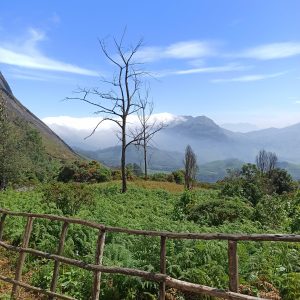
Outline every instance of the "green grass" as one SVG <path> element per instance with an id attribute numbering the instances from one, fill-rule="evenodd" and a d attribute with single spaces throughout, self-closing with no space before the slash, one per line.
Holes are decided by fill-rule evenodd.
<path id="1" fill-rule="evenodd" d="M 83 205 L 75 216 L 84 219 L 91 220 L 111 226 L 117 226 L 135 229 L 161 230 L 183 232 L 236 232 L 256 233 L 282 231 L 288 232 L 288 228 L 282 227 L 271 230 L 254 220 L 248 219 L 241 222 L 225 223 L 217 227 L 197 224 L 184 218 L 178 219 L 176 209 L 183 193 L 175 189 L 175 184 L 163 183 L 146 183 L 136 182 L 129 184 L 128 194 L 120 194 L 120 183 L 108 183 L 88 185 L 95 198 L 94 204 L 90 207 Z M 298 299 L 289 297 L 287 290 L 295 290 L 295 280 L 288 280 L 289 276 L 298 276 L 300 268 L 300 249 L 296 244 L 270 243 L 248 243 L 239 243 L 240 279 L 243 286 L 249 288 L 253 294 L 257 294 L 261 283 L 266 282 L 272 284 L 285 294 L 285 299 Z M 167 273 L 174 277 L 219 288 L 227 288 L 228 284 L 227 266 L 227 243 L 223 241 L 194 241 L 168 240 L 167 247 Z M 104 254 L 104 264 L 134 268 L 155 272 L 159 272 L 159 239 L 155 238 L 109 233 L 106 238 L 106 244 Z M 157 284 L 146 282 L 138 278 L 126 277 L 118 275 L 104 275 L 102 284 L 101 299 L 156 299 L 158 291 Z M 57 214 L 62 215 L 62 211 L 53 204 L 43 198 L 43 187 L 33 191 L 19 192 L 10 190 L 0 193 L 0 206 L 11 210 Z M 64 255 L 89 262 L 93 262 L 96 243 L 97 233 L 91 229 L 72 224 L 68 232 Z M 92 280 L 91 274 L 81 270 L 64 266 L 60 275 L 59 290 L 80 299 L 88 299 Z M 56 222 L 41 221 L 35 220 L 30 246 L 43 251 L 51 252 L 55 251 L 61 226 Z M 43 287 L 49 287 L 53 265 L 45 260 L 37 260 L 30 257 L 27 263 L 28 269 L 32 268 L 36 270 L 32 279 L 33 284 Z M 4 238 L 14 244 L 20 243 L 25 221 L 21 218 L 13 218 L 9 217 L 6 225 Z M 194 204 L 207 202 L 218 199 L 219 195 L 217 190 L 199 189 L 193 193 Z M 191 299 L 186 295 L 176 292 L 176 299 Z"/>

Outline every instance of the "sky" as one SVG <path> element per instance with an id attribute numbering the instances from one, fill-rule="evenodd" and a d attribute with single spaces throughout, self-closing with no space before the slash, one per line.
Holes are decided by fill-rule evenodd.
<path id="1" fill-rule="evenodd" d="M 77 87 L 101 87 L 101 78 L 110 79 L 113 73 L 112 66 L 101 52 L 98 39 L 105 39 L 109 50 L 113 55 L 113 50 L 110 46 L 112 37 L 120 38 L 126 27 L 124 44 L 133 45 L 143 38 L 143 45 L 137 59 L 144 63 L 142 67 L 153 75 L 147 81 L 155 108 L 154 113 L 167 113 L 175 115 L 206 115 L 219 124 L 228 123 L 250 123 L 262 128 L 273 126 L 281 127 L 300 122 L 300 0 L 187 0 L 117 1 L 79 0 L 69 1 L 5 0 L 1 3 L 0 18 L 0 70 L 8 81 L 16 97 L 29 109 L 40 118 L 67 116 L 75 118 L 93 117 L 94 107 L 77 101 L 65 101 Z"/>

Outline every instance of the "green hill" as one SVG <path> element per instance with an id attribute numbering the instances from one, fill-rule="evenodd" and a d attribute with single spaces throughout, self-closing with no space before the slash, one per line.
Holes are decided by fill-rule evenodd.
<path id="1" fill-rule="evenodd" d="M 6 103 L 8 112 L 11 118 L 17 118 L 28 123 L 32 128 L 38 131 L 42 138 L 43 144 L 48 155 L 54 158 L 61 160 L 66 160 L 78 158 L 78 155 L 57 135 L 44 123 L 36 116 L 24 106 L 22 104 L 14 95 L 9 85 L 4 77 L 0 71 L 0 96 Z"/>

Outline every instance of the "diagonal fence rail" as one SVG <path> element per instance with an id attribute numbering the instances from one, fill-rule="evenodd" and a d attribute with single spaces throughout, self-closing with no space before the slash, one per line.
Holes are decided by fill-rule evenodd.
<path id="1" fill-rule="evenodd" d="M 73 266 L 93 272 L 94 278 L 92 289 L 92 300 L 98 300 L 100 296 L 100 291 L 101 273 L 120 274 L 128 276 L 136 276 L 154 282 L 159 283 L 159 300 L 165 300 L 166 294 L 166 287 L 175 288 L 182 291 L 205 295 L 224 299 L 243 300 L 254 300 L 259 298 L 238 293 L 239 280 L 238 279 L 238 264 L 237 245 L 238 241 L 269 241 L 292 242 L 300 242 L 300 235 L 282 234 L 246 234 L 194 233 L 181 233 L 157 231 L 137 230 L 133 230 L 124 228 L 107 226 L 93 222 L 79 219 L 52 215 L 20 212 L 16 212 L 0 209 L 1 216 L 0 221 L 0 246 L 7 250 L 20 253 L 16 268 L 15 278 L 10 278 L 0 275 L 0 280 L 13 284 L 12 285 L 11 299 L 15 300 L 18 299 L 20 287 L 48 296 L 48 299 L 57 299 L 76 300 L 75 298 L 65 295 L 60 294 L 56 292 L 60 266 L 61 263 Z M 224 240 L 228 241 L 229 282 L 229 291 L 219 289 L 176 279 L 171 277 L 166 274 L 166 244 L 168 239 L 216 240 Z M 131 268 L 104 266 L 102 263 L 103 254 L 105 245 L 105 236 L 107 232 L 116 233 L 121 233 L 154 237 L 160 237 L 160 271 L 156 273 Z M 83 261 L 70 258 L 63 256 L 63 250 L 69 224 L 77 224 L 98 230 L 98 237 L 95 252 L 95 264 L 90 264 Z M 58 221 L 62 223 L 62 228 L 57 251 L 56 253 L 49 253 L 30 248 L 28 247 L 33 226 L 35 219 L 45 219 L 53 221 Z M 54 266 L 50 288 L 47 290 L 32 286 L 22 281 L 22 273 L 27 253 L 41 258 L 45 258 L 54 261 Z M 10 245 L 2 240 L 6 216 L 22 217 L 27 219 L 26 225 L 24 230 L 22 242 L 20 247 Z"/>

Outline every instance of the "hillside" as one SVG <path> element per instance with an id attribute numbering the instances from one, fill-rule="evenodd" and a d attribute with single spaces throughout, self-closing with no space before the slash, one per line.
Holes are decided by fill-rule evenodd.
<path id="1" fill-rule="evenodd" d="M 183 154 L 178 152 L 162 150 L 154 147 L 148 147 L 149 161 L 148 163 L 151 170 L 160 171 L 171 171 L 182 168 L 183 164 Z M 118 167 L 120 165 L 121 151 L 121 146 L 117 146 L 93 151 L 83 150 L 76 147 L 77 152 L 86 157 L 92 159 L 96 160 L 108 166 L 114 167 Z M 134 146 L 129 146 L 127 150 L 127 154 L 126 159 L 127 163 L 135 163 L 141 165 L 143 161 L 143 156 L 142 149 L 138 149 Z"/>
<path id="2" fill-rule="evenodd" d="M 163 150 L 152 147 L 148 147 L 149 159 L 149 164 L 150 172 L 168 172 L 183 168 L 183 163 L 184 153 L 180 152 Z M 202 164 L 199 164 L 199 170 L 197 176 L 199 181 L 212 183 L 222 179 L 227 175 L 227 169 L 239 169 L 247 162 L 234 158 L 231 158 L 223 160 L 217 160 Z M 112 167 L 119 167 L 121 154 L 121 146 L 116 146 L 98 150 L 96 151 L 90 151 L 77 148 L 75 150 L 83 156 L 100 162 L 105 165 Z M 127 163 L 135 163 L 142 166 L 143 157 L 142 151 L 133 146 L 128 148 L 127 157 Z M 295 180 L 300 180 L 300 165 L 281 161 L 283 162 L 278 162 L 278 167 L 285 169 L 290 173 Z"/>
<path id="3" fill-rule="evenodd" d="M 14 95 L 9 85 L 4 77 L 0 71 L 0 96 L 6 101 L 9 114 L 23 121 L 27 122 L 35 129 L 41 134 L 46 151 L 51 157 L 63 160 L 73 159 L 79 156 L 56 134 L 44 123 L 21 103 Z"/>

